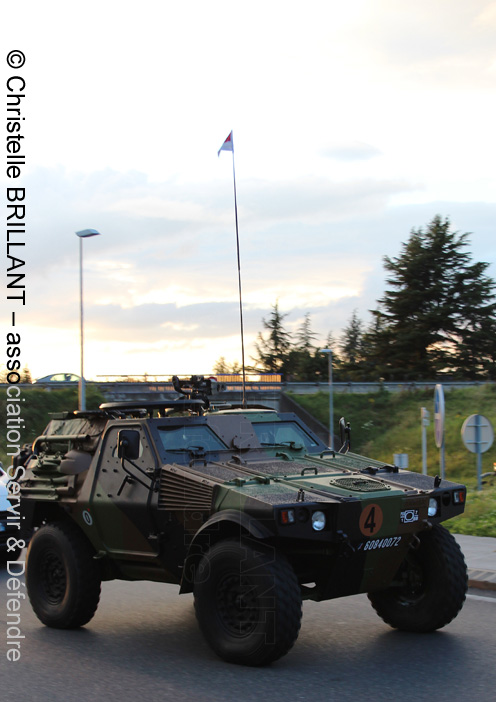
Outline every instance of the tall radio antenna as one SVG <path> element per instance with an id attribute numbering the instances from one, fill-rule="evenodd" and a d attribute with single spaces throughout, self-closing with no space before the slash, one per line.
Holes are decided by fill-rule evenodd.
<path id="1" fill-rule="evenodd" d="M 242 407 L 246 409 L 246 377 L 245 364 L 244 341 L 243 309 L 242 304 L 242 288 L 241 283 L 240 260 L 239 234 L 238 227 L 237 202 L 235 171 L 234 153 L 233 138 L 233 134 L 232 130 L 223 143 L 218 152 L 219 157 L 222 150 L 231 151 L 232 155 L 233 173 L 234 195 L 235 222 L 236 232 L 237 259 L 238 271 L 239 306 L 240 310 L 241 345 L 242 365 Z"/>

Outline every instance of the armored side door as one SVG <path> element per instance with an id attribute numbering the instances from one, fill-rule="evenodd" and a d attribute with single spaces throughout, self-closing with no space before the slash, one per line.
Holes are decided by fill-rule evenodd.
<path id="1" fill-rule="evenodd" d="M 145 424 L 138 423 L 134 424 L 126 424 L 125 429 L 139 431 L 139 456 L 133 462 L 118 457 L 118 438 L 122 425 L 110 425 L 104 435 L 90 500 L 90 512 L 92 520 L 107 551 L 115 557 L 130 560 L 156 557 L 158 552 L 158 542 L 156 534 L 156 527 L 153 521 L 151 505 L 153 497 L 153 475 L 157 467 L 157 459 Z"/>

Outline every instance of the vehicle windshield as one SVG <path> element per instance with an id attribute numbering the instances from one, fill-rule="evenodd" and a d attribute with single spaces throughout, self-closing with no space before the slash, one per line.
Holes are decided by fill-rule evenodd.
<path id="1" fill-rule="evenodd" d="M 162 446 L 166 452 L 199 451 L 219 451 L 227 448 L 211 429 L 205 425 L 189 424 L 191 425 L 165 426 L 158 426 L 158 432 Z"/>
<path id="2" fill-rule="evenodd" d="M 253 423 L 254 430 L 262 446 L 277 447 L 286 447 L 295 450 L 303 450 L 310 451 L 319 447 L 319 444 L 295 422 L 267 422 Z"/>

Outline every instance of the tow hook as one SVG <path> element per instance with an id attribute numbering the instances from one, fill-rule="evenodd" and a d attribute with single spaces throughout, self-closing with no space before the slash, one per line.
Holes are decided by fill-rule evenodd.
<path id="1" fill-rule="evenodd" d="M 415 534 L 414 534 L 412 538 L 412 542 L 410 544 L 410 549 L 414 551 L 418 550 L 421 544 L 419 537 Z"/>
<path id="2" fill-rule="evenodd" d="M 344 558 L 348 558 L 355 554 L 356 550 L 352 545 L 347 534 L 341 530 L 337 532 L 338 539 L 340 543 L 339 556 Z"/>

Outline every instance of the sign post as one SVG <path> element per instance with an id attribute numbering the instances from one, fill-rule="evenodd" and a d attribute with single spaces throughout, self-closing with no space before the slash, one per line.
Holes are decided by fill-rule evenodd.
<path id="1" fill-rule="evenodd" d="M 422 447 L 422 473 L 427 476 L 427 449 L 426 428 L 430 423 L 430 413 L 425 407 L 421 407 L 421 425 Z"/>
<path id="2" fill-rule="evenodd" d="M 434 403 L 434 421 L 435 441 L 436 445 L 440 450 L 440 468 L 441 478 L 445 479 L 445 461 L 444 438 L 445 409 L 444 394 L 443 386 L 440 383 L 435 386 Z"/>
<path id="3" fill-rule="evenodd" d="M 462 439 L 464 444 L 469 451 L 477 454 L 477 478 L 478 490 L 482 490 L 482 473 L 481 468 L 482 462 L 481 455 L 491 447 L 494 439 L 494 432 L 491 422 L 483 415 L 475 414 L 468 417 L 465 421 L 462 427 L 461 432 Z"/>

